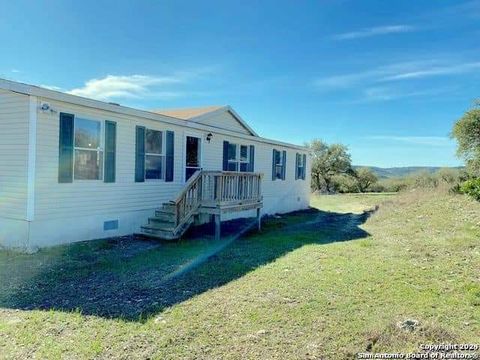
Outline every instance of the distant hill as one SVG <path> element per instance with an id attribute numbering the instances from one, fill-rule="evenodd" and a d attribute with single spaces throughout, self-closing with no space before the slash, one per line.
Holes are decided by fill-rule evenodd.
<path id="1" fill-rule="evenodd" d="M 369 166 L 354 166 L 354 168 L 366 167 L 371 169 L 378 177 L 382 179 L 391 178 L 395 178 L 407 176 L 414 173 L 421 172 L 426 172 L 433 173 L 439 170 L 442 167 L 421 167 L 417 166 L 407 167 L 399 167 L 385 168 Z M 454 169 L 459 169 L 462 167 L 457 167 Z"/>

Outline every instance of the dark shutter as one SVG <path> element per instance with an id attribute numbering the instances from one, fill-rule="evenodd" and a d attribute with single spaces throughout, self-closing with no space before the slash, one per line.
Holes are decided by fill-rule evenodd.
<path id="1" fill-rule="evenodd" d="M 174 132 L 172 131 L 167 131 L 166 134 L 166 159 L 165 180 L 167 182 L 172 182 L 174 177 Z"/>
<path id="2" fill-rule="evenodd" d="M 304 154 L 303 157 L 303 166 L 304 164 L 303 171 L 303 175 L 302 179 L 305 180 L 306 178 L 306 154 Z"/>
<path id="3" fill-rule="evenodd" d="M 287 165 L 286 151 L 283 151 L 283 155 L 282 157 L 283 161 L 282 174 L 282 179 L 285 180 L 286 178 L 286 163 Z"/>
<path id="4" fill-rule="evenodd" d="M 295 180 L 299 179 L 299 160 L 300 154 L 297 153 L 296 155 L 295 166 Z"/>
<path id="5" fill-rule="evenodd" d="M 276 165 L 275 167 L 276 153 L 277 152 L 274 148 L 273 150 L 272 165 L 272 180 L 276 180 Z"/>
<path id="6" fill-rule="evenodd" d="M 59 154 L 58 177 L 58 183 L 71 183 L 73 180 L 73 167 L 74 145 L 74 115 L 64 113 L 60 113 L 59 128 Z"/>
<path id="7" fill-rule="evenodd" d="M 249 170 L 247 171 L 251 172 L 254 172 L 254 167 L 255 151 L 255 147 L 252 145 L 250 145 L 249 149 L 250 154 Z"/>
<path id="8" fill-rule="evenodd" d="M 140 126 L 136 126 L 136 140 L 135 163 L 135 182 L 145 182 L 145 127 Z"/>
<path id="9" fill-rule="evenodd" d="M 109 183 L 115 183 L 116 155 L 116 123 L 112 121 L 106 121 L 105 124 L 105 160 L 104 182 Z"/>
<path id="10" fill-rule="evenodd" d="M 224 141 L 223 144 L 223 171 L 228 171 L 228 151 L 229 143 L 228 141 Z"/>

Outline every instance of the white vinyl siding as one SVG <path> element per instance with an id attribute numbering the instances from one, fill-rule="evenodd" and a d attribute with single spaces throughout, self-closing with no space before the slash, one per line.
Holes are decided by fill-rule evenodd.
<path id="1" fill-rule="evenodd" d="M 193 119 L 193 121 L 200 124 L 209 125 L 218 128 L 220 128 L 244 134 L 250 134 L 249 130 L 246 129 L 229 111 L 225 110 L 225 111 L 213 114 L 207 118 L 202 119 L 198 120 Z"/>
<path id="2" fill-rule="evenodd" d="M 101 110 L 59 102 L 49 102 L 56 113 L 39 111 L 38 118 L 35 218 L 39 220 L 102 214 L 121 211 L 153 210 L 161 206 L 162 202 L 173 200 L 184 184 L 185 161 L 184 144 L 185 134 L 192 134 L 189 130 L 181 127 L 131 116 L 116 114 Z M 79 117 L 102 121 L 109 120 L 117 122 L 117 174 L 115 183 L 91 182 L 76 182 L 64 184 L 58 184 L 58 156 L 59 112 L 71 113 Z M 262 187 L 264 195 L 265 213 L 293 211 L 308 206 L 309 186 L 306 182 L 296 182 L 294 177 L 295 157 L 297 150 L 261 142 L 252 137 L 248 144 L 255 145 L 255 171 L 264 174 Z M 174 181 L 170 183 L 153 181 L 138 183 L 134 182 L 135 162 L 135 129 L 137 125 L 164 132 L 168 130 L 174 131 L 175 137 L 174 170 Z M 244 139 L 218 134 L 212 129 L 213 138 L 210 143 L 203 142 L 202 167 L 207 170 L 221 170 L 223 162 L 223 140 L 238 144 L 245 143 Z M 286 181 L 271 181 L 272 151 L 274 147 L 278 150 L 287 150 L 287 164 Z M 204 137 L 207 133 L 198 132 L 199 137 Z"/>
<path id="3" fill-rule="evenodd" d="M 48 101 L 57 113 L 39 111 L 37 127 L 37 158 L 35 215 L 36 219 L 41 220 L 74 216 L 83 216 L 122 211 L 126 212 L 158 208 L 163 201 L 171 200 L 183 185 L 182 176 L 182 152 L 183 128 L 176 126 L 126 115 L 116 114 L 106 111 L 54 101 Z M 64 112 L 73 114 L 77 117 L 101 121 L 108 120 L 117 122 L 116 177 L 116 183 L 105 183 L 101 181 L 79 181 L 71 183 L 58 183 L 59 112 Z M 175 158 L 174 181 L 170 183 L 151 181 L 140 183 L 134 182 L 135 164 L 135 129 L 137 125 L 164 132 L 168 130 L 174 131 L 175 137 Z"/>
<path id="4" fill-rule="evenodd" d="M 185 172 L 185 136 L 198 136 L 203 140 L 210 131 L 213 135 L 210 143 L 202 141 L 202 168 L 208 170 L 221 170 L 223 165 L 223 141 L 239 144 L 247 144 L 244 138 L 219 134 L 213 127 L 207 131 L 196 131 L 180 126 L 168 124 L 158 121 L 40 98 L 38 102 L 47 101 L 55 112 L 38 110 L 37 133 L 37 148 L 35 186 L 35 219 L 30 226 L 30 245 L 44 246 L 68 242 L 129 234 L 137 231 L 163 202 L 173 200 L 184 186 Z M 116 176 L 116 183 L 105 183 L 101 181 L 75 181 L 71 183 L 58 183 L 59 129 L 59 115 L 62 112 L 73 114 L 77 117 L 99 121 L 103 124 L 106 119 L 117 123 Z M 295 155 L 299 150 L 288 146 L 274 145 L 259 141 L 252 136 L 247 143 L 255 147 L 255 172 L 263 173 L 262 189 L 264 200 L 263 214 L 282 213 L 307 208 L 309 203 L 310 185 L 308 181 L 295 181 Z M 142 126 L 149 129 L 174 132 L 174 182 L 155 181 L 135 182 L 135 126 Z M 285 181 L 272 181 L 272 148 L 287 152 L 286 177 Z M 27 132 L 25 132 L 23 155 L 24 163 L 18 166 L 24 176 L 23 203 L 26 196 L 26 186 Z M 103 231 L 103 222 L 112 220 L 119 220 L 119 231 L 107 232 Z M 251 211 L 228 214 L 224 219 L 256 215 Z M 28 97 L 25 101 L 24 119 L 20 123 L 28 123 Z M 309 168 L 307 163 L 307 180 Z M 26 130 L 27 124 L 22 127 Z"/>
<path id="5" fill-rule="evenodd" d="M 29 112 L 29 96 L 7 91 L 0 90 L 0 217 L 26 220 L 27 198 L 28 146 Z"/>

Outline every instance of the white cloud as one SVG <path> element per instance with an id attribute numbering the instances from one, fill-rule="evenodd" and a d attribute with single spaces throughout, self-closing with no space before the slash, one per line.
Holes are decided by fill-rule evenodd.
<path id="1" fill-rule="evenodd" d="M 105 101 L 118 98 L 128 99 L 145 97 L 153 93 L 157 94 L 160 97 L 170 97 L 180 95 L 180 92 L 158 90 L 163 86 L 181 83 L 187 80 L 185 76 L 180 74 L 173 76 L 164 76 L 164 77 L 144 75 L 108 75 L 104 78 L 88 80 L 83 87 L 72 89 L 68 93 L 79 96 L 87 97 Z"/>
<path id="2" fill-rule="evenodd" d="M 401 143 L 418 145 L 437 146 L 443 147 L 444 146 L 452 146 L 453 141 L 447 137 L 431 136 L 402 136 L 382 135 L 377 136 L 369 136 L 365 139 L 376 140 Z"/>
<path id="3" fill-rule="evenodd" d="M 110 75 L 100 78 L 96 78 L 86 81 L 83 86 L 69 90 L 53 85 L 43 84 L 38 86 L 51 90 L 62 91 L 73 95 L 105 101 L 116 101 L 120 100 L 125 101 L 139 99 L 146 99 L 169 100 L 176 98 L 187 96 L 206 96 L 211 93 L 192 89 L 192 85 L 218 70 L 218 66 L 211 66 L 189 71 L 179 71 L 167 76 L 156 76 L 139 74 L 129 75 Z M 190 89 L 184 89 L 188 85 Z"/>
<path id="4" fill-rule="evenodd" d="M 314 81 L 314 85 L 319 88 L 348 88 L 362 82 L 367 81 L 385 73 L 382 70 L 378 69 L 376 70 L 368 70 L 363 72 L 353 73 L 341 75 L 336 75 L 324 78 L 319 78 Z"/>
<path id="5" fill-rule="evenodd" d="M 11 69 L 11 72 L 14 73 L 21 73 L 21 71 L 17 69 Z"/>
<path id="6" fill-rule="evenodd" d="M 384 101 L 408 97 L 434 95 L 450 92 L 454 90 L 454 86 L 438 88 L 427 87 L 422 89 L 419 85 L 418 81 L 428 77 L 441 77 L 474 73 L 478 73 L 480 69 L 480 62 L 453 62 L 449 60 L 432 58 L 428 60 L 394 63 L 351 73 L 336 75 L 315 79 L 312 84 L 319 90 L 323 91 L 342 90 L 356 90 L 361 99 L 352 102 Z M 414 84 L 407 81 L 411 81 L 418 80 Z"/>
<path id="7" fill-rule="evenodd" d="M 401 74 L 408 73 L 430 68 L 437 65 L 442 62 L 437 59 L 428 59 L 430 60 L 418 61 L 409 61 L 389 64 L 353 73 L 344 74 L 315 79 L 313 84 L 319 88 L 348 88 L 360 84 L 366 84 L 384 81 L 389 81 L 387 78 Z"/>
<path id="8" fill-rule="evenodd" d="M 361 103 L 364 102 L 386 101 L 397 100 L 395 99 L 427 96 L 433 96 L 449 92 L 453 89 L 447 87 L 419 90 L 405 89 L 401 90 L 389 87 L 370 87 L 372 88 L 367 88 L 362 91 L 363 95 L 361 99 L 353 102 Z"/>
<path id="9" fill-rule="evenodd" d="M 356 31 L 339 34 L 334 35 L 332 39 L 339 40 L 351 40 L 360 38 L 364 38 L 390 34 L 411 32 L 417 29 L 416 27 L 409 25 L 389 25 L 387 26 L 373 27 Z"/>
<path id="10" fill-rule="evenodd" d="M 465 63 L 446 66 L 439 66 L 435 67 L 416 70 L 417 71 L 404 72 L 390 75 L 383 78 L 382 81 L 388 81 L 403 80 L 412 79 L 435 76 L 441 76 L 459 74 L 472 72 L 478 69 L 480 70 L 480 62 L 474 62 L 472 63 Z"/>

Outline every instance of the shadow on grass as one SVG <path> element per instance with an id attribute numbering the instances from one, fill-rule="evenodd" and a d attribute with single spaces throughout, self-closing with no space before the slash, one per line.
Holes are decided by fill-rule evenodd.
<path id="1" fill-rule="evenodd" d="M 84 314 L 135 321 L 142 321 L 166 308 L 236 279 L 255 269 L 307 244 L 322 244 L 359 239 L 369 235 L 358 226 L 364 223 L 372 212 L 360 214 L 331 213 L 312 209 L 265 220 L 262 233 L 249 232 L 240 239 L 237 234 L 250 225 L 251 219 L 226 222 L 222 224 L 223 239 L 215 242 L 212 235 L 214 228 L 209 224 L 191 231 L 187 240 L 170 243 L 150 241 L 133 236 L 86 242 L 44 250 L 34 255 L 20 255 L 0 253 L 0 307 L 12 309 L 78 311 Z"/>

